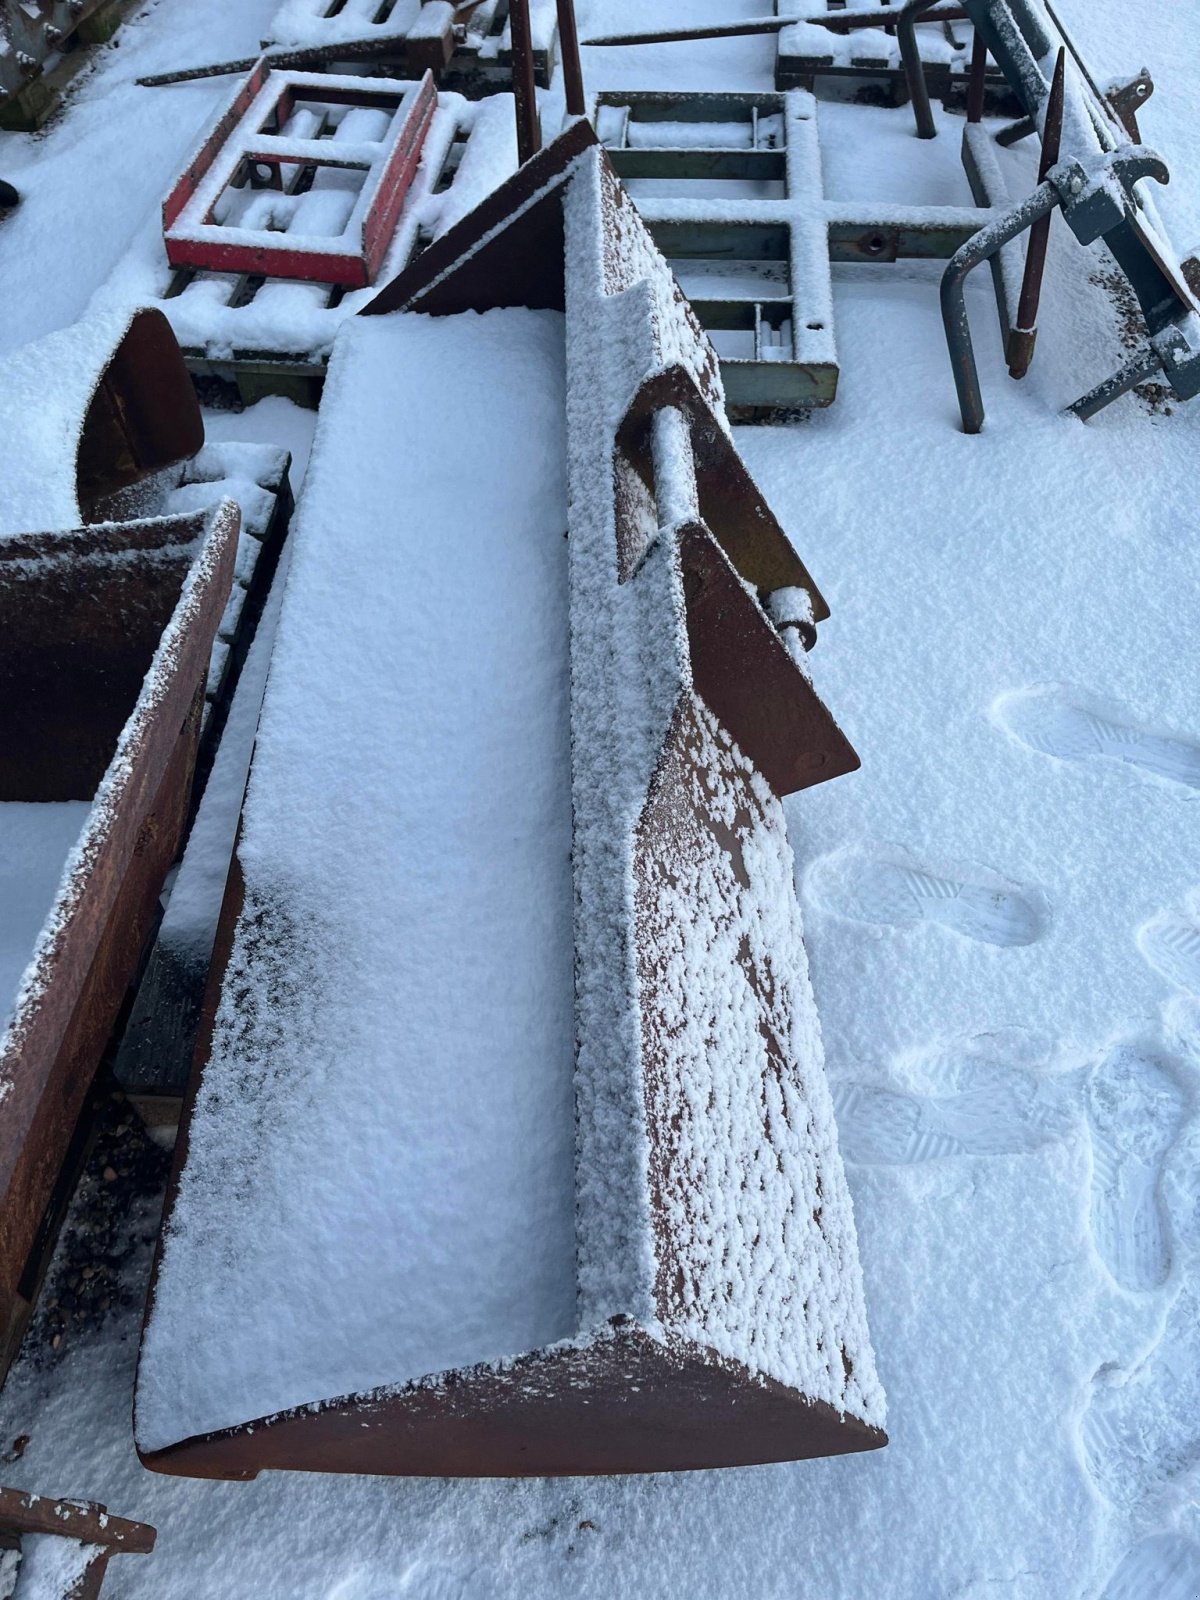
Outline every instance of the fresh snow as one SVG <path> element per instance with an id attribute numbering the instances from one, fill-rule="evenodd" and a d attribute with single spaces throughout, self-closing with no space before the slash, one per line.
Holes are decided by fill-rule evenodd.
<path id="1" fill-rule="evenodd" d="M 133 307 L 100 312 L 79 325 L 53 332 L 0 358 L 0 390 L 7 410 L 0 436 L 0 537 L 26 533 L 62 531 L 79 526 L 83 519 L 77 492 L 78 438 L 102 374 L 129 328 Z"/>
<path id="2" fill-rule="evenodd" d="M 867 1326 L 852 1215 L 824 1074 L 820 1028 L 805 958 L 800 913 L 791 889 L 791 858 L 783 805 L 711 714 L 697 700 L 688 742 L 673 746 L 657 778 L 674 802 L 670 841 L 644 846 L 660 868 L 637 892 L 639 952 L 655 972 L 641 994 L 653 1028 L 670 1041 L 668 1074 L 647 1073 L 649 1114 L 670 1135 L 661 1180 L 661 1228 L 673 1241 L 671 1260 L 681 1282 L 680 1331 L 698 1344 L 879 1428 L 888 1420 Z M 755 992 L 751 971 L 770 989 L 767 1003 Z M 735 858 L 720 841 L 736 835 L 741 853 Z"/>
<path id="3" fill-rule="evenodd" d="M 873 1337 L 889 1399 L 889 1448 L 867 1457 L 677 1477 L 504 1483 L 266 1477 L 250 1485 L 164 1480 L 138 1467 L 128 1423 L 139 1312 L 120 1309 L 49 1371 L 24 1360 L 0 1396 L 1 1444 L 32 1435 L 6 1478 L 47 1492 L 89 1495 L 161 1529 L 153 1558 L 116 1557 L 108 1585 L 127 1600 L 370 1600 L 612 1595 L 917 1600 L 1192 1600 L 1200 1590 L 1200 1143 L 1195 1114 L 1200 1057 L 1196 789 L 1200 696 L 1195 660 L 1197 402 L 1153 413 L 1131 396 L 1084 428 L 1055 413 L 1118 362 L 1112 319 L 1085 258 L 1056 221 L 1037 358 L 1023 385 L 1009 382 L 997 357 L 991 289 L 982 276 L 970 295 L 989 419 L 980 438 L 959 435 L 931 267 L 838 268 L 834 282 L 842 387 L 834 408 L 794 427 L 738 429 L 739 445 L 832 605 L 811 662 L 818 686 L 862 754 L 863 771 L 786 804 L 827 1059 L 853 1198 Z M 270 0 L 159 0 L 106 52 L 66 118 L 42 137 L 4 136 L 5 171 L 29 196 L 0 227 L 6 349 L 72 322 L 166 190 L 226 87 L 134 90 L 134 74 L 252 50 L 276 9 Z M 1194 116 L 1200 25 L 1179 0 L 1057 0 L 1100 81 L 1150 65 L 1158 89 L 1141 116 L 1145 139 L 1167 155 L 1174 181 L 1157 199 L 1177 243 L 1200 240 L 1200 150 Z M 955 169 L 962 120 L 942 117 L 939 141 L 913 140 L 909 112 L 869 110 L 857 148 L 825 148 L 829 190 L 920 205 L 967 193 Z M 589 88 L 770 88 L 775 41 L 760 38 L 584 53 Z M 762 0 L 579 0 L 580 32 L 763 13 Z M 1039 907 L 1036 938 L 996 943 L 962 930 L 989 889 Z M 1031 151 L 1000 152 L 1012 192 L 1032 187 Z M 852 857 L 874 913 L 831 889 Z M 847 125 L 857 111 L 821 103 L 823 126 Z M 118 157 L 132 127 L 138 162 Z"/>
<path id="4" fill-rule="evenodd" d="M 379 0 L 345 0 L 339 5 L 332 5 L 329 0 L 283 0 L 263 33 L 264 39 L 286 47 L 331 43 L 368 38 L 374 33 L 406 33 L 419 18 L 421 0 L 398 0 L 389 9 L 386 28 L 377 20 L 384 9 Z"/>
<path id="5" fill-rule="evenodd" d="M 575 1331 L 573 1042 L 562 317 L 513 309 L 478 318 L 361 320 L 347 326 L 335 355 L 290 567 L 239 845 L 248 911 L 235 947 L 148 1328 L 138 1400 L 138 1441 L 148 1449 L 287 1407 L 535 1348 Z M 473 471 L 457 466 L 459 430 L 476 442 Z M 395 418 L 404 408 L 407 450 L 395 452 Z"/>
<path id="6" fill-rule="evenodd" d="M 27 1535 L 22 1539 L 18 1586 L 14 1600 L 60 1600 L 61 1596 L 73 1594 L 73 1586 L 82 1581 L 91 1563 L 101 1552 L 99 1547 L 82 1544 L 75 1540 L 47 1534 Z"/>
<path id="7" fill-rule="evenodd" d="M 10 1008 L 20 980 L 33 955 L 34 947 L 56 897 L 63 871 L 90 808 L 90 802 L 70 801 L 39 803 L 0 801 L 0 1034 L 7 1023 Z"/>

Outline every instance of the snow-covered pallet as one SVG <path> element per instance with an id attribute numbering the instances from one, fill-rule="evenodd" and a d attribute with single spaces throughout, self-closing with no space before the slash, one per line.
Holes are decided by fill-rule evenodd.
<path id="1" fill-rule="evenodd" d="M 416 84 L 271 70 L 265 56 L 236 90 L 231 102 L 163 205 L 164 242 L 171 266 L 361 288 L 372 284 L 387 255 L 437 101 L 431 73 Z"/>
<path id="2" fill-rule="evenodd" d="M 454 52 L 453 6 L 449 0 L 284 0 L 262 41 L 264 48 L 271 46 L 326 49 L 380 42 L 370 59 L 373 66 L 387 73 L 421 77 L 428 70 L 439 77 Z"/>
<path id="3" fill-rule="evenodd" d="M 789 1459 L 885 1443 L 847 1191 L 837 1149 L 780 798 L 858 764 L 803 669 L 825 603 L 735 452 L 724 418 L 716 357 L 587 124 L 580 121 L 429 250 L 339 336 L 318 426 L 206 1010 L 200 1073 L 185 1121 L 139 1362 L 135 1436 L 146 1465 L 194 1476 L 252 1476 L 262 1469 L 473 1475 L 639 1471 Z"/>
<path id="4" fill-rule="evenodd" d="M 159 253 L 150 272 L 138 253 L 141 298 L 155 301 L 171 321 L 192 373 L 234 384 L 247 405 L 271 393 L 314 408 L 319 400 L 329 353 L 339 326 L 371 297 L 371 289 L 318 282 L 288 281 L 261 271 L 221 271 L 187 266 L 173 271 Z M 499 181 L 515 164 L 511 103 L 506 96 L 475 107 L 456 94 L 439 94 L 423 138 L 421 158 L 399 208 L 378 273 L 383 282 L 404 267 L 423 234 L 433 234 L 446 208 L 469 209 L 470 199 L 458 203 L 459 167 L 472 129 L 482 132 L 460 186 L 468 196 Z M 288 195 L 258 190 L 250 202 L 298 207 L 338 197 L 337 180 L 323 178 L 315 160 L 298 163 L 287 175 Z M 300 107 L 292 117 L 318 121 L 322 137 L 308 140 L 308 149 L 336 158 L 342 124 L 359 113 Z M 367 79 L 364 93 L 389 88 L 385 80 Z M 412 94 L 413 85 L 397 83 L 394 92 Z"/>

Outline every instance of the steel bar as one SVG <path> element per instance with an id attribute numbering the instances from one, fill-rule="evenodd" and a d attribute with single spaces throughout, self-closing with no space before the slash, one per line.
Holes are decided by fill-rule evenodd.
<path id="1" fill-rule="evenodd" d="M 255 56 L 140 77 L 136 81 L 139 86 L 155 87 L 171 85 L 252 70 L 264 55 L 269 65 L 274 68 L 301 68 L 323 65 L 331 61 L 346 59 L 368 59 L 406 48 L 407 34 L 387 34 L 369 38 L 283 50 L 270 49 Z"/>
<path id="2" fill-rule="evenodd" d="M 1010 211 L 977 233 L 956 252 L 942 277 L 940 295 L 944 326 L 958 397 L 964 433 L 975 434 L 981 430 L 985 415 L 965 299 L 965 284 L 969 273 L 985 261 L 989 260 L 1006 244 L 1059 204 L 1059 194 L 1054 185 L 1046 180 Z"/>
<path id="3" fill-rule="evenodd" d="M 567 113 L 572 116 L 586 116 L 586 103 L 577 26 L 573 0 L 556 0 L 559 37 L 559 47 L 564 83 Z"/>
<path id="4" fill-rule="evenodd" d="M 841 32 L 873 27 L 893 28 L 901 18 L 902 12 L 895 8 L 872 7 L 860 9 L 802 15 L 775 15 L 743 19 L 735 22 L 706 24 L 591 37 L 582 42 L 587 45 L 607 47 L 646 44 L 655 44 L 736 37 L 779 32 L 798 24 L 805 23 Z M 920 20 L 949 22 L 967 19 L 967 12 L 959 5 L 946 5 L 940 0 L 922 0 L 922 6 L 931 13 Z"/>
<path id="5" fill-rule="evenodd" d="M 1032 361 L 1037 337 L 1037 321 L 1052 215 L 1048 212 L 1030 228 L 1015 328 L 1010 331 L 1006 353 L 1011 377 L 1018 380 L 1025 376 Z M 1039 182 L 1045 181 L 1047 174 L 1059 159 L 1064 109 L 1065 75 L 1065 47 L 1059 48 L 1046 111 L 1039 168 Z"/>
<path id="6" fill-rule="evenodd" d="M 915 27 L 918 20 L 934 20 L 925 14 L 932 13 L 936 0 L 907 0 L 897 19 L 897 35 L 907 87 L 913 107 L 918 137 L 928 139 L 936 136 L 936 132 L 922 60 L 916 38 Z"/>
<path id="7" fill-rule="evenodd" d="M 1013 202 L 996 159 L 994 141 L 982 123 L 969 124 L 963 129 L 962 160 L 976 204 L 988 209 L 993 217 L 1007 212 Z M 995 293 L 1002 350 L 1007 351 L 1010 331 L 1015 326 L 1024 264 L 1019 242 L 1013 241 L 1001 248 L 989 261 Z"/>
<path id="8" fill-rule="evenodd" d="M 1014 122 L 998 132 L 996 136 L 996 143 L 1005 148 L 1013 146 L 1036 133 L 1037 125 L 1034 119 L 1030 116 L 1025 116 Z"/>
<path id="9" fill-rule="evenodd" d="M 529 4 L 529 0 L 510 0 L 509 17 L 512 45 L 512 82 L 517 130 L 518 161 L 523 166 L 541 147 L 540 121 L 537 102 Z"/>
<path id="10" fill-rule="evenodd" d="M 1136 356 L 1114 374 L 1066 408 L 1068 413 L 1085 422 L 1141 382 L 1154 378 L 1161 371 L 1161 363 L 1153 350 L 1147 349 Z"/>
<path id="11" fill-rule="evenodd" d="M 967 97 L 966 115 L 969 123 L 977 124 L 982 121 L 985 99 L 985 82 L 988 53 L 986 43 L 980 34 L 976 33 L 974 37 Z"/>

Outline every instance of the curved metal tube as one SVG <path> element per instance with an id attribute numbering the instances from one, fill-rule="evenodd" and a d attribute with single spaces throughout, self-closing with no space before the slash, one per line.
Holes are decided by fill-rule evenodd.
<path id="1" fill-rule="evenodd" d="M 916 39 L 915 26 L 923 13 L 932 9 L 938 0 L 908 0 L 897 16 L 897 35 L 908 91 L 913 105 L 918 137 L 928 139 L 937 136 L 925 78 L 924 69 Z"/>
<path id="2" fill-rule="evenodd" d="M 965 301 L 965 280 L 973 269 L 996 255 L 1001 248 L 1064 201 L 1063 189 L 1068 178 L 1079 183 L 1079 193 L 1084 193 L 1083 173 L 1077 169 L 1077 177 L 1065 164 L 1056 168 L 1032 193 L 965 242 L 950 260 L 941 279 L 940 296 L 944 327 L 956 385 L 964 431 L 971 434 L 980 432 L 985 416 Z M 1127 190 L 1137 181 L 1149 177 L 1165 183 L 1170 176 L 1160 156 L 1145 147 L 1126 147 L 1110 155 L 1105 164 Z M 1102 385 L 1105 395 L 1097 405 L 1088 406 L 1095 396 L 1086 396 L 1071 409 L 1085 417 L 1123 391 Z M 1124 384 L 1127 388 L 1145 374 L 1140 372 Z M 1068 186 L 1065 200 L 1071 202 L 1074 190 Z"/>
<path id="3" fill-rule="evenodd" d="M 981 431 L 985 415 L 965 300 L 965 281 L 971 271 L 995 255 L 1005 245 L 1060 203 L 1060 196 L 1053 183 L 1045 181 L 1025 199 L 967 240 L 950 260 L 941 280 L 940 295 L 944 326 L 958 397 L 963 429 L 968 435 Z"/>

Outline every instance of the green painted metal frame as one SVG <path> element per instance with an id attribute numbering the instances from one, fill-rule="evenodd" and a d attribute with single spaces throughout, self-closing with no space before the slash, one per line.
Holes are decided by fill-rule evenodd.
<path id="1" fill-rule="evenodd" d="M 819 142 L 819 104 L 807 91 L 737 94 L 606 92 L 595 97 L 595 121 L 615 170 L 630 189 L 653 235 L 718 349 L 728 412 L 734 421 L 753 421 L 830 405 L 836 397 L 839 373 L 833 318 L 831 263 L 870 264 L 908 259 L 947 259 L 995 215 L 988 204 L 938 210 L 859 201 L 833 201 L 825 196 Z M 706 187 L 714 183 L 760 183 L 778 192 L 768 196 L 737 198 L 733 217 L 730 199 Z M 730 129 L 727 141 L 701 145 L 676 130 L 681 125 Z M 642 193 L 641 184 L 697 185 L 696 199 Z M 752 355 L 736 355 L 727 334 L 751 335 Z M 730 274 L 744 278 L 745 288 L 730 288 Z M 757 294 L 749 286 L 757 276 L 763 287 Z"/>

